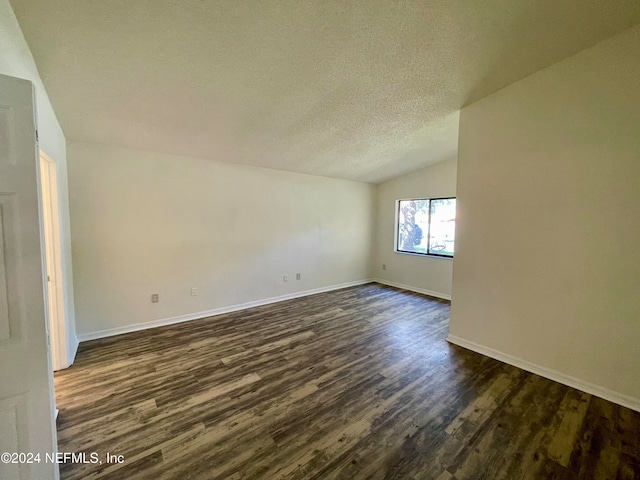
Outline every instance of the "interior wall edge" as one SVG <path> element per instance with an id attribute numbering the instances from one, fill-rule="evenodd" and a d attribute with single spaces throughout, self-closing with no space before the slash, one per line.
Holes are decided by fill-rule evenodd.
<path id="1" fill-rule="evenodd" d="M 68 354 L 67 367 L 66 368 L 70 367 L 75 361 L 75 360 L 79 345 L 78 337 L 74 331 L 72 335 L 71 341 L 68 347 Z"/>
<path id="2" fill-rule="evenodd" d="M 557 382 L 612 402 L 631 409 L 640 412 L 640 399 L 614 391 L 609 389 L 565 374 L 556 370 L 550 369 L 480 344 L 470 341 L 464 339 L 454 335 L 448 335 L 447 340 L 450 343 L 516 367 L 529 372 Z"/>

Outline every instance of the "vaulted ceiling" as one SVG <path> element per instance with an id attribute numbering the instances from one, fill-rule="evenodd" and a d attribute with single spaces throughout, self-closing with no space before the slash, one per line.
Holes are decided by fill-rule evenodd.
<path id="1" fill-rule="evenodd" d="M 639 0 L 429 0 L 419 1 L 365 0 L 11 0 L 67 139 L 117 145 L 188 156 L 375 183 L 456 155 L 459 108 L 640 22 Z"/>

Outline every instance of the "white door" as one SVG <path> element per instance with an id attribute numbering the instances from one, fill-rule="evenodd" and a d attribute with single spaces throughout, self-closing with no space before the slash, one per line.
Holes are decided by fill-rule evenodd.
<path id="1" fill-rule="evenodd" d="M 0 463 L 0 479 L 53 479 L 58 477 L 56 465 L 47 461 L 46 455 L 56 451 L 52 371 L 50 366 L 45 308 L 38 191 L 38 153 L 36 136 L 33 91 L 32 82 L 0 75 L 0 453 L 40 454 L 39 463 L 32 457 L 33 463 L 5 463 L 5 456 Z M 30 460 L 23 455 L 18 460 Z"/>

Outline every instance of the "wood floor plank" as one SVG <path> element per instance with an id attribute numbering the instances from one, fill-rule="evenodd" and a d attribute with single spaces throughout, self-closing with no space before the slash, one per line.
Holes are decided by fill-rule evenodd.
<path id="1" fill-rule="evenodd" d="M 447 343 L 450 303 L 374 283 L 189 322 L 82 343 L 74 366 L 55 375 L 58 408 L 58 442 L 61 451 L 124 455 L 125 463 L 61 464 L 62 479 L 279 479 L 426 479 L 430 480 L 588 478 L 640 479 L 640 413 L 630 410 Z"/>
<path id="2" fill-rule="evenodd" d="M 558 419 L 559 427 L 548 446 L 547 452 L 549 457 L 563 466 L 567 467 L 573 451 L 578 433 L 582 425 L 585 416 L 587 412 L 591 396 L 581 391 L 576 395 L 570 395 L 575 392 L 568 392 L 566 401 L 562 403 L 556 417 Z"/>

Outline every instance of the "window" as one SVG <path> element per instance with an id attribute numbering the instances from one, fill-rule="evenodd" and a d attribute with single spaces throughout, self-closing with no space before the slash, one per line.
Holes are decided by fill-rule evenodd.
<path id="1" fill-rule="evenodd" d="M 452 258 L 454 253 L 456 202 L 456 198 L 437 198 L 435 199 L 421 199 L 399 200 L 398 205 L 396 242 L 396 252 L 439 256 Z"/>

